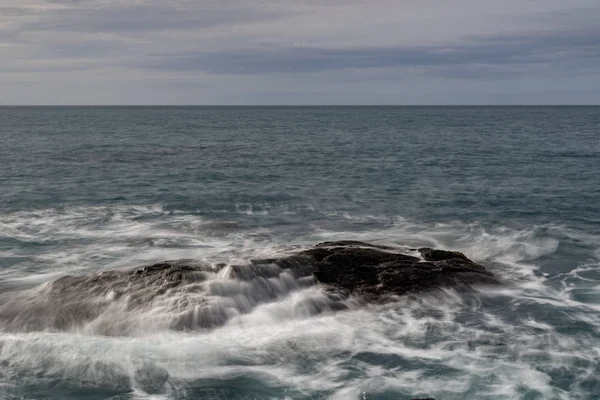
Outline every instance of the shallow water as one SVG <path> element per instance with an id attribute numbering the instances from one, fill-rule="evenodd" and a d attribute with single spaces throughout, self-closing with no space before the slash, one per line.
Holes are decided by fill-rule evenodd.
<path id="1" fill-rule="evenodd" d="M 54 278 L 187 257 L 209 263 L 245 264 L 251 259 L 281 256 L 324 240 L 349 239 L 409 247 L 424 246 L 460 250 L 504 279 L 504 286 L 462 294 L 450 289 L 402 298 L 385 305 L 366 305 L 347 300 L 348 311 L 335 311 L 321 287 L 298 282 L 284 273 L 269 281 L 271 297 L 260 297 L 265 285 L 238 281 L 224 273 L 213 273 L 205 283 L 216 308 L 227 310 L 226 323 L 211 329 L 172 330 L 170 323 L 177 312 L 172 303 L 155 303 L 135 315 L 118 309 L 71 329 L 19 329 L 0 321 L 0 393 L 2 398 L 37 399 L 397 399 L 432 396 L 439 400 L 466 399 L 596 399 L 600 394 L 600 193 L 600 107 L 556 107 L 199 108 L 0 108 L 0 309 L 17 296 L 39 297 Z M 117 320 L 123 323 L 117 335 L 105 329 Z"/>

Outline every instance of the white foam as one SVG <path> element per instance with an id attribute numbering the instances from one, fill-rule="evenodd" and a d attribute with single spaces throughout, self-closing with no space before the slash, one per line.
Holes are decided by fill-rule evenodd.
<path id="1" fill-rule="evenodd" d="M 452 290 L 401 299 L 391 305 L 359 307 L 350 301 L 348 312 L 329 311 L 326 296 L 319 287 L 303 287 L 285 274 L 269 282 L 279 295 L 267 303 L 251 300 L 248 283 L 232 281 L 231 269 L 224 268 L 207 282 L 215 304 L 229 310 L 228 323 L 215 329 L 175 333 L 164 329 L 173 314 L 172 304 L 163 303 L 134 317 L 140 324 L 130 337 L 104 337 L 97 334 L 102 318 L 77 332 L 0 333 L 0 385 L 16 385 L 24 375 L 32 380 L 48 377 L 113 386 L 125 381 L 123 390 L 138 398 L 180 398 L 207 379 L 222 383 L 239 376 L 254 379 L 269 387 L 290 389 L 279 397 L 296 398 L 317 393 L 330 399 L 375 398 L 384 392 L 449 400 L 462 398 L 493 399 L 518 399 L 527 392 L 534 397 L 558 399 L 594 399 L 589 390 L 600 364 L 600 294 L 598 290 L 598 249 L 590 260 L 563 273 L 540 276 L 535 259 L 556 253 L 563 233 L 592 247 L 600 237 L 554 226 L 525 228 L 488 227 L 475 223 L 422 224 L 405 219 L 337 213 L 349 223 L 379 223 L 380 229 L 366 231 L 332 230 L 331 224 L 314 222 L 312 228 L 293 241 L 303 246 L 324 240 L 352 239 L 411 248 L 425 246 L 462 251 L 471 258 L 489 266 L 508 283 L 504 286 L 465 296 Z M 193 214 L 165 211 L 159 206 L 117 206 L 92 208 L 86 207 L 16 213 L 0 217 L 0 231 L 20 241 L 44 242 L 49 252 L 34 255 L 27 272 L 21 267 L 1 272 L 5 281 L 38 283 L 64 273 L 86 273 L 97 269 L 138 265 L 166 259 L 196 258 L 232 264 L 245 263 L 252 258 L 266 258 L 290 252 L 289 237 L 282 238 L 267 229 L 249 230 L 238 228 L 215 232 L 214 222 Z M 155 393 L 141 380 L 139 371 L 148 368 L 148 375 L 168 373 L 162 393 Z M 561 313 L 564 321 L 587 326 L 590 332 L 569 332 L 555 323 L 554 313 Z M 570 385 L 560 389 L 552 376 L 559 375 L 568 370 Z M 253 215 L 267 210 L 241 206 L 237 212 Z M 583 288 L 587 289 L 585 302 L 576 298 Z M 3 256 L 23 255 L 4 251 Z M 30 273 L 36 264 L 37 276 Z"/>
<path id="2" fill-rule="evenodd" d="M 206 379 L 232 379 L 237 376 L 260 376 L 263 381 L 275 386 L 283 385 L 305 393 L 321 390 L 332 391 L 331 399 L 366 392 L 370 396 L 387 391 L 412 393 L 416 387 L 421 393 L 452 399 L 476 386 L 479 398 L 518 398 L 522 389 L 536 391 L 546 398 L 569 399 L 569 394 L 553 386 L 547 374 L 537 369 L 569 367 L 576 358 L 592 367 L 597 361 L 589 353 L 591 342 L 585 343 L 550 332 L 543 341 L 534 331 L 539 325 L 530 319 L 519 329 L 498 320 L 489 327 L 473 326 L 469 327 L 453 321 L 462 306 L 447 297 L 427 299 L 427 304 L 405 300 L 399 305 L 312 316 L 301 313 L 279 312 L 290 308 L 300 297 L 317 295 L 315 291 L 295 293 L 296 299 L 286 299 L 279 303 L 256 308 L 252 313 L 215 330 L 187 334 L 164 333 L 135 338 L 111 338 L 83 335 L 38 333 L 34 334 L 0 335 L 1 350 L 0 360 L 15 370 L 26 371 L 30 374 L 57 376 L 101 383 L 110 381 L 117 374 L 128 376 L 134 389 L 136 371 L 149 363 L 159 371 L 166 371 L 170 379 L 164 385 L 170 386 Z M 390 370 L 378 361 L 377 354 L 398 359 L 399 366 Z M 434 306 L 443 314 L 437 317 L 418 317 L 413 313 Z M 485 344 L 486 340 L 506 341 L 507 351 L 498 354 L 494 345 Z M 426 372 L 427 365 L 454 369 L 452 374 Z M 466 342 L 479 337 L 480 344 L 469 347 Z M 495 376 L 495 382 L 481 383 L 491 376 Z M 585 379 L 585 371 L 579 371 L 578 379 Z M 374 354 L 371 358 L 360 358 L 360 354 Z M 271 307 L 282 308 L 275 313 Z"/>

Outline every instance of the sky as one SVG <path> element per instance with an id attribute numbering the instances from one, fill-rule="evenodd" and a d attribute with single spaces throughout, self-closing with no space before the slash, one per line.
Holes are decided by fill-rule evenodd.
<path id="1" fill-rule="evenodd" d="M 600 104 L 600 0 L 195 0 L 0 0 L 0 105 L 29 104 L 50 105 L 147 104 L 245 105 L 394 104 L 404 105 L 457 104 Z"/>

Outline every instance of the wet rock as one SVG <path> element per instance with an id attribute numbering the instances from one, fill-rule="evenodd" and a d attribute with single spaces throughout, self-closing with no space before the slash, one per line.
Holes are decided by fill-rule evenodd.
<path id="1" fill-rule="evenodd" d="M 66 275 L 34 289 L 13 293 L 5 293 L 0 298 L 0 331 L 70 330 L 78 328 L 103 316 L 110 317 L 110 309 L 121 317 L 106 322 L 96 329 L 99 333 L 111 335 L 127 330 L 142 310 L 147 309 L 157 302 L 171 298 L 167 305 L 173 309 L 182 308 L 182 304 L 190 299 L 192 295 L 203 289 L 199 284 L 205 281 L 208 275 L 215 273 L 215 269 L 209 264 L 195 260 L 175 260 L 129 269 L 107 270 L 93 275 L 83 276 Z M 189 306 L 195 306 L 202 302 L 203 298 L 194 298 L 195 302 Z M 181 296 L 182 292 L 188 293 L 187 297 Z"/>
<path id="2" fill-rule="evenodd" d="M 427 290 L 445 286 L 465 286 L 477 284 L 498 284 L 497 279 L 482 266 L 471 261 L 463 253 L 425 248 L 418 249 L 425 261 L 415 257 L 401 253 L 389 247 L 378 247 L 366 243 L 346 242 L 330 242 L 322 243 L 303 253 L 314 257 L 316 262 L 313 274 L 318 282 L 353 293 L 375 296 L 388 295 L 399 295 Z"/>
<path id="3" fill-rule="evenodd" d="M 168 372 L 164 369 L 158 366 L 146 363 L 135 370 L 133 378 L 136 386 L 140 389 L 149 394 L 161 394 L 165 393 L 165 386 L 169 378 Z"/>
<path id="4" fill-rule="evenodd" d="M 86 276 L 65 276 L 35 288 L 0 295 L 0 331 L 78 330 L 86 329 L 98 334 L 119 335 L 155 327 L 182 330 L 204 329 L 224 324 L 234 316 L 250 312 L 258 305 L 280 299 L 301 288 L 318 283 L 327 289 L 323 297 L 296 304 L 305 312 L 314 313 L 344 309 L 349 294 L 354 294 L 364 301 L 382 301 L 393 295 L 401 295 L 446 287 L 466 288 L 476 284 L 498 284 L 493 274 L 461 253 L 427 248 L 418 249 L 421 257 L 405 254 L 401 249 L 355 241 L 322 242 L 310 248 L 277 258 L 253 260 L 241 265 L 211 264 L 195 260 L 168 261 L 129 269 L 109 270 Z"/>
<path id="5" fill-rule="evenodd" d="M 454 251 L 450 251 L 442 250 L 427 248 L 419 248 L 418 250 L 423 258 L 428 261 L 440 261 L 454 259 L 460 259 L 470 261 L 463 253 Z"/>
<path id="6" fill-rule="evenodd" d="M 394 249 L 390 246 L 376 245 L 360 241 L 350 240 L 344 240 L 340 241 L 328 241 L 320 243 L 314 246 L 315 248 L 326 247 L 338 246 L 353 247 L 362 247 L 382 249 L 387 249 L 389 250 Z"/>

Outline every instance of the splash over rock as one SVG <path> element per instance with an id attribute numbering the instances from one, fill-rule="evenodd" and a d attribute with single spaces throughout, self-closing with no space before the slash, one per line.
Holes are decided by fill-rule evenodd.
<path id="1" fill-rule="evenodd" d="M 354 241 L 323 242 L 308 249 L 279 258 L 253 260 L 243 265 L 212 264 L 195 260 L 168 261 L 130 269 L 108 270 L 89 276 L 65 276 L 32 289 L 6 293 L 0 296 L 0 331 L 83 330 L 106 335 L 130 334 L 151 329 L 167 329 L 184 330 L 203 329 L 221 325 L 238 316 L 252 312 L 258 305 L 282 300 L 292 292 L 317 284 L 324 286 L 328 290 L 315 292 L 299 301 L 295 301 L 285 313 L 313 314 L 347 308 L 348 295 L 367 301 L 386 301 L 393 295 L 401 295 L 435 289 L 441 287 L 468 287 L 475 284 L 494 284 L 498 282 L 492 273 L 470 260 L 463 253 L 425 248 L 411 250 L 409 255 L 400 249 Z"/>

